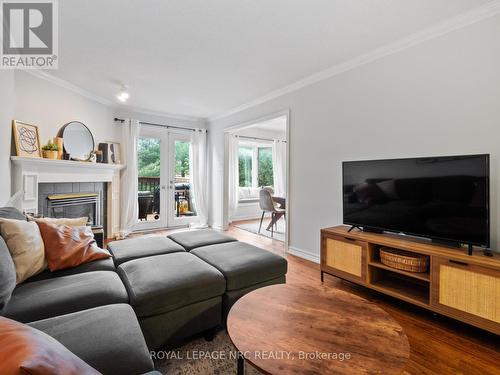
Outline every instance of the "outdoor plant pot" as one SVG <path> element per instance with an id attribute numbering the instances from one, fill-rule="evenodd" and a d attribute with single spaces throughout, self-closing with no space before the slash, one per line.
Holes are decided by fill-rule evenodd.
<path id="1" fill-rule="evenodd" d="M 58 159 L 58 151 L 44 150 L 43 151 L 43 157 L 49 159 Z"/>

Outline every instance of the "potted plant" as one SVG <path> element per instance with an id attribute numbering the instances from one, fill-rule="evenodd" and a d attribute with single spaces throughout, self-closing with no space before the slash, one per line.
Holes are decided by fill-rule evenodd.
<path id="1" fill-rule="evenodd" d="M 56 144 L 51 141 L 50 140 L 47 144 L 42 147 L 43 157 L 49 159 L 58 159 L 58 154 L 59 148 Z"/>

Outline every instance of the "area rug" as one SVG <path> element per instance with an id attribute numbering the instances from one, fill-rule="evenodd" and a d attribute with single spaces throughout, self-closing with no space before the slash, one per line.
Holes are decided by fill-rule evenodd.
<path id="1" fill-rule="evenodd" d="M 217 375 L 236 374 L 237 368 L 237 351 L 230 341 L 229 337 L 224 330 L 217 333 L 214 339 L 209 342 L 202 338 L 197 339 L 188 343 L 181 347 L 166 351 L 157 351 L 153 353 L 153 358 L 157 358 L 155 361 L 155 368 L 160 372 L 167 375 L 179 375 L 212 374 Z M 245 375 L 260 375 L 263 374 L 247 363 L 245 363 Z"/>
<path id="2" fill-rule="evenodd" d="M 233 223 L 235 227 L 257 234 L 259 229 L 260 220 L 261 219 L 249 222 L 243 222 L 239 223 L 237 222 Z M 285 222 L 284 218 L 280 218 L 278 222 L 278 226 L 275 230 L 272 238 L 285 243 Z M 271 231 L 265 230 L 269 224 L 271 220 L 270 218 L 265 218 L 263 222 L 261 232 L 260 230 L 260 235 L 271 238 Z"/>

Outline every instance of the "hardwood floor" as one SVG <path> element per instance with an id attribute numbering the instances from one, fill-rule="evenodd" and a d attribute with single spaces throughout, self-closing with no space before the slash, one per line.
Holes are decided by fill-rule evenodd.
<path id="1" fill-rule="evenodd" d="M 438 315 L 403 302 L 325 274 L 325 281 L 321 284 L 319 265 L 291 255 L 287 255 L 289 265 L 286 282 L 308 288 L 337 288 L 355 294 L 375 303 L 391 315 L 403 328 L 409 339 L 411 354 L 404 375 L 428 375 L 432 374 L 441 375 L 450 374 L 479 375 L 500 374 L 500 337 L 445 317 Z M 242 241 L 250 243 L 281 255 L 284 253 L 284 246 L 282 242 L 263 237 L 231 226 L 227 233 Z M 154 235 L 172 233 L 171 230 L 149 234 Z"/>

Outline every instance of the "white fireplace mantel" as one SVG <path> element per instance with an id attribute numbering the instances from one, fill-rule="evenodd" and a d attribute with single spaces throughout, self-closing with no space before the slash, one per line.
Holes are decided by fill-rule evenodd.
<path id="1" fill-rule="evenodd" d="M 64 160 L 55 160 L 39 158 L 31 158 L 12 156 L 11 160 L 13 164 L 14 170 L 19 170 L 23 172 L 38 174 L 38 183 L 76 182 L 111 182 L 116 172 L 122 169 L 124 165 L 97 163 L 84 162 Z"/>
<path id="2" fill-rule="evenodd" d="M 108 232 L 108 237 L 113 237 L 118 233 L 119 229 L 120 179 L 120 170 L 124 168 L 124 165 L 98 163 L 83 162 L 63 160 L 56 160 L 37 158 L 31 158 L 11 156 L 12 168 L 12 182 L 13 192 L 23 191 L 22 207 L 24 212 L 37 214 L 38 208 L 38 183 L 45 183 L 97 182 L 106 182 L 108 187 L 107 191 L 108 211 L 108 220 L 107 224 Z"/>

